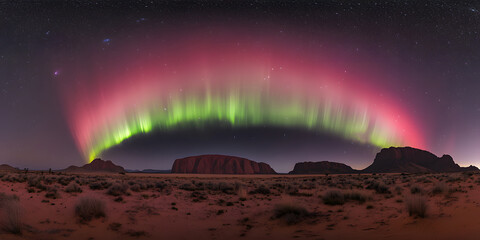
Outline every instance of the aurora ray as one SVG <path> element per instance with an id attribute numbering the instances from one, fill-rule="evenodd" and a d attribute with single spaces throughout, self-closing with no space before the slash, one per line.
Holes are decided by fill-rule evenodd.
<path id="1" fill-rule="evenodd" d="M 73 134 L 80 151 L 90 160 L 98 156 L 104 151 L 135 135 L 157 131 L 168 131 L 187 126 L 202 128 L 211 123 L 229 127 L 244 128 L 259 126 L 269 126 L 304 129 L 329 132 L 352 140 L 380 147 L 407 145 L 424 148 L 420 132 L 417 127 L 398 103 L 384 96 L 379 96 L 370 91 L 364 80 L 372 77 L 381 78 L 380 74 L 357 72 L 350 74 L 343 71 L 337 62 L 329 58 L 310 54 L 306 57 L 277 44 L 261 44 L 251 41 L 243 41 L 241 47 L 233 41 L 196 41 L 186 40 L 171 42 L 168 49 L 156 46 L 149 48 L 148 55 L 126 48 L 118 59 L 112 60 L 110 55 L 93 57 L 96 61 L 85 67 L 92 70 L 76 74 L 76 78 L 86 83 L 77 87 L 74 91 L 66 91 L 66 104 Z"/>

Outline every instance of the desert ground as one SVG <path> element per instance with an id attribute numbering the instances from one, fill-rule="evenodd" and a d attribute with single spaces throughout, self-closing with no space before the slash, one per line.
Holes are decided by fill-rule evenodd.
<path id="1" fill-rule="evenodd" d="M 480 208 L 480 175 L 475 173 L 425 174 L 362 174 L 340 175 L 203 175 L 181 174 L 75 174 L 35 172 L 2 172 L 0 176 L 0 239 L 290 239 L 294 238 L 307 239 L 478 239 Z"/>

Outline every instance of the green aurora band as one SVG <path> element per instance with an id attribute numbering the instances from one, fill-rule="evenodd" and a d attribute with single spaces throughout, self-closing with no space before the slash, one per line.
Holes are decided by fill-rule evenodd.
<path id="1" fill-rule="evenodd" d="M 143 110 L 132 109 L 122 116 L 120 121 L 111 122 L 100 131 L 95 134 L 94 139 L 88 147 L 88 157 L 90 161 L 97 157 L 105 150 L 110 148 L 135 135 L 148 133 L 154 131 L 167 131 L 186 126 L 200 128 L 212 123 L 239 128 L 245 128 L 253 126 L 268 126 L 296 128 L 301 128 L 318 131 L 327 131 L 343 137 L 364 143 L 368 143 L 380 147 L 396 146 L 403 143 L 403 136 L 388 128 L 388 124 L 372 119 L 367 108 L 347 106 L 341 103 L 337 103 L 325 97 L 322 101 L 306 98 L 299 95 L 280 98 L 275 98 L 262 91 L 248 90 L 240 91 L 238 89 L 227 94 L 212 94 L 206 90 L 204 94 L 196 95 L 192 93 L 186 94 L 178 94 L 161 103 L 149 104 Z"/>

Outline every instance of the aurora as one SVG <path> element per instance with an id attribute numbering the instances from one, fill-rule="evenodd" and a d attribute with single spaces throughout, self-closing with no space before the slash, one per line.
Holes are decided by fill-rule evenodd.
<path id="1" fill-rule="evenodd" d="M 383 77 L 374 70 L 350 72 L 342 68 L 342 58 L 331 59 L 336 53 L 324 51 L 324 55 L 307 54 L 286 48 L 282 43 L 271 43 L 267 37 L 257 41 L 232 39 L 232 36 L 222 35 L 214 39 L 192 36 L 182 41 L 174 40 L 165 48 L 153 42 L 145 43 L 145 49 L 141 50 L 129 48 L 127 43 L 118 46 L 119 55 L 113 60 L 110 55 L 94 55 L 95 63 L 84 63 L 85 72 L 76 71 L 75 77 L 81 84 L 73 91 L 64 91 L 70 126 L 78 147 L 87 160 L 92 160 L 106 150 L 133 136 L 158 131 L 169 131 L 184 127 L 203 128 L 212 124 L 222 127 L 245 128 L 263 126 L 290 128 L 302 128 L 310 131 L 327 132 L 351 140 L 379 147 L 399 146 L 406 145 L 423 148 L 423 141 L 420 130 L 401 105 L 386 96 L 380 96 L 367 86 L 365 79 Z M 364 69 L 366 65 L 357 63 L 357 69 Z"/>

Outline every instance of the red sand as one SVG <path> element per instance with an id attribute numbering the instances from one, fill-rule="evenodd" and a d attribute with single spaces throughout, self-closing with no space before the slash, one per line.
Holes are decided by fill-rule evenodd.
<path id="1" fill-rule="evenodd" d="M 410 182 L 402 183 L 400 175 L 383 175 L 376 181 L 381 181 L 396 178 L 395 184 L 388 186 L 393 194 L 379 194 L 367 189 L 357 190 L 372 198 L 365 203 L 347 202 L 343 205 L 331 206 L 324 204 L 319 196 L 327 190 L 336 188 L 320 184 L 318 179 L 326 180 L 326 176 L 232 175 L 214 175 L 129 174 L 125 175 L 103 175 L 110 181 L 156 182 L 169 180 L 174 183 L 168 183 L 171 192 L 152 189 L 136 192 L 130 191 L 131 196 L 123 196 L 123 202 L 114 202 L 115 197 L 106 194 L 106 190 L 92 190 L 86 185 L 81 186 L 84 192 L 74 194 L 63 192 L 64 187 L 55 182 L 50 185 L 59 187 L 60 199 L 47 199 L 44 192 L 27 193 L 27 183 L 15 183 L 0 181 L 0 192 L 18 195 L 22 208 L 22 218 L 25 226 L 22 235 L 0 233 L 0 239 L 209 239 L 289 239 L 293 238 L 324 239 L 478 239 L 477 232 L 480 225 L 477 220 L 480 213 L 480 189 L 475 181 L 480 177 L 475 175 L 470 178 L 461 174 L 448 174 L 444 179 L 460 176 L 461 180 L 449 183 L 450 188 L 461 188 L 464 192 L 458 191 L 451 194 L 434 195 L 429 193 L 436 181 L 434 177 L 442 175 L 423 175 L 407 176 Z M 97 197 L 106 203 L 106 217 L 93 220 L 85 224 L 80 223 L 75 215 L 74 207 L 79 197 L 87 195 Z M 208 199 L 195 202 L 191 196 L 192 191 L 181 190 L 177 187 L 193 181 L 206 183 L 211 182 L 240 183 L 244 186 L 233 194 L 204 190 Z M 272 219 L 275 204 L 286 202 L 305 207 L 308 211 L 317 213 L 315 217 L 308 218 L 297 224 L 288 225 L 281 219 Z M 404 200 L 411 194 L 408 184 L 417 185 L 424 189 L 424 195 L 428 200 L 428 210 L 426 218 L 409 217 Z M 255 188 L 254 184 L 272 186 L 276 183 L 282 185 L 294 184 L 310 186 L 314 185 L 314 189 L 300 189 L 299 192 L 314 194 L 311 196 L 292 196 L 271 187 L 272 195 L 246 194 Z M 349 180 L 350 176 L 330 176 L 339 187 L 340 179 Z M 108 227 L 113 223 L 120 223 L 121 227 L 116 232 Z M 136 231 L 143 231 L 146 235 L 136 237 L 130 235 Z M 400 196 L 394 190 L 397 185 L 403 187 L 403 192 Z M 433 183 L 415 181 L 426 176 Z M 97 175 L 80 175 L 76 179 L 87 178 Z M 239 201 L 239 197 L 246 197 L 247 201 Z M 234 206 L 227 206 L 225 202 L 232 202 Z M 379 177 L 361 175 L 366 178 Z M 317 180 L 307 185 L 313 178 Z M 218 214 L 219 210 L 223 210 L 224 214 Z M 221 198 L 224 202 L 218 203 Z"/>

